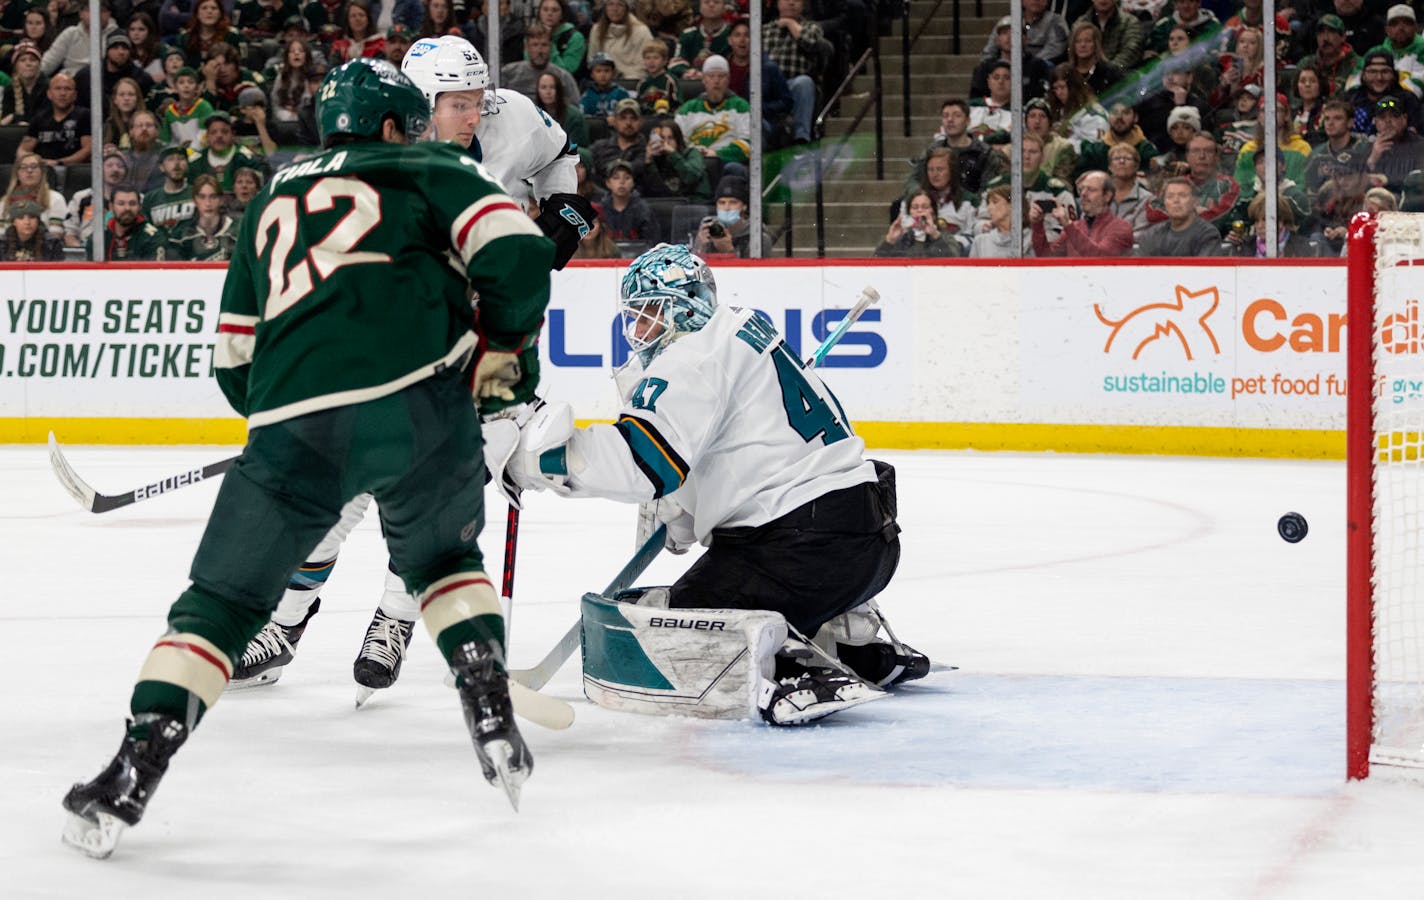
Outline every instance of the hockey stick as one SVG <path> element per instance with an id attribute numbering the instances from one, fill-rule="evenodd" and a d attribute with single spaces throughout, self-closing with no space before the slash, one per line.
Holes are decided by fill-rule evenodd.
<path id="1" fill-rule="evenodd" d="M 502 579 L 501 598 L 505 623 L 505 644 L 509 645 L 512 618 L 512 601 L 519 526 L 520 509 L 510 504 L 507 512 Z"/>
<path id="2" fill-rule="evenodd" d="M 536 666 L 527 669 L 513 670 L 509 673 L 510 679 L 536 692 L 546 684 L 580 645 L 581 614 L 561 639 Z M 647 540 L 604 590 L 601 595 L 610 599 L 630 586 L 634 580 L 640 576 L 663 549 L 666 539 L 666 525 L 661 525 Z"/>
<path id="3" fill-rule="evenodd" d="M 879 301 L 880 295 L 874 287 L 866 286 L 861 292 L 856 302 L 839 323 L 826 337 L 807 360 L 806 365 L 812 368 L 819 366 L 824 360 L 830 351 L 840 340 L 849 329 L 862 315 L 867 308 Z"/>
<path id="4" fill-rule="evenodd" d="M 111 495 L 99 493 L 79 476 L 64 456 L 52 430 L 48 436 L 49 452 L 52 469 L 64 488 L 87 510 L 93 513 L 103 513 L 163 494 L 226 473 L 239 458 L 234 456 L 145 485 L 123 494 Z"/>

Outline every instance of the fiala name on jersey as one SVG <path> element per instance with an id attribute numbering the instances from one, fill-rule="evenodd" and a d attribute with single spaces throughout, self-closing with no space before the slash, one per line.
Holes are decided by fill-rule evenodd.
<path id="1" fill-rule="evenodd" d="M 277 173 L 273 179 L 274 185 L 283 183 L 294 178 L 323 174 L 339 170 L 343 167 L 347 157 L 346 151 L 339 151 L 327 160 L 319 157 L 296 164 Z"/>

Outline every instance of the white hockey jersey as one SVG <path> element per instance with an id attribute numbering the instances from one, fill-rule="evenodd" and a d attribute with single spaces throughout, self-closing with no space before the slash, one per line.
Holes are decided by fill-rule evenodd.
<path id="1" fill-rule="evenodd" d="M 496 112 L 483 115 L 475 132 L 476 147 L 469 148 L 513 198 L 522 205 L 526 205 L 531 197 L 537 200 L 553 193 L 575 193 L 577 189 L 576 156 L 568 148 L 568 139 L 563 129 L 528 98 L 514 91 L 500 89 L 495 91 Z"/>
<path id="2" fill-rule="evenodd" d="M 807 369 L 768 321 L 747 309 L 719 306 L 704 328 L 677 339 L 653 360 L 633 387 L 615 425 L 595 425 L 576 431 L 568 444 L 567 463 L 573 493 L 639 502 L 670 494 L 692 517 L 696 539 L 704 543 L 715 528 L 763 525 L 824 494 L 876 479 L 872 464 L 864 458 L 864 441 L 854 434 L 838 400 L 813 370 Z"/>

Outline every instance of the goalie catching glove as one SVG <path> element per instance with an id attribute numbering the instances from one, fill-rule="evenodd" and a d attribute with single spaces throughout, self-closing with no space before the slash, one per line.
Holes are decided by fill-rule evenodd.
<path id="1" fill-rule="evenodd" d="M 578 194 L 554 193 L 539 203 L 540 213 L 534 222 L 540 229 L 556 245 L 553 269 L 562 270 L 578 249 L 579 243 L 592 229 L 598 217 L 597 212 L 590 201 Z"/>
<path id="2" fill-rule="evenodd" d="M 538 404 L 525 422 L 518 417 L 499 418 L 486 421 L 483 426 L 485 463 L 492 480 L 511 505 L 519 507 L 523 489 L 550 490 L 562 496 L 570 495 L 566 457 L 567 443 L 573 435 L 574 423 L 572 408 L 567 402 L 559 402 Z"/>

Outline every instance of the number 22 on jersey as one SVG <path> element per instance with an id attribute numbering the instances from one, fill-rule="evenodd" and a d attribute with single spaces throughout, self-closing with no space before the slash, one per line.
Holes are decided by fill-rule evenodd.
<path id="1" fill-rule="evenodd" d="M 382 218 L 380 197 L 377 191 L 364 181 L 346 177 L 325 177 L 314 182 L 301 199 L 286 195 L 273 197 L 264 210 L 257 226 L 256 251 L 259 258 L 271 246 L 268 270 L 269 290 L 262 319 L 270 321 L 299 301 L 313 290 L 316 279 L 324 279 L 340 267 L 354 264 L 392 261 L 389 254 L 354 250 L 357 244 L 379 224 Z M 289 260 L 305 215 L 332 211 L 340 197 L 350 200 L 351 208 L 333 227 L 289 268 Z"/>

